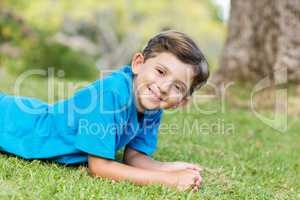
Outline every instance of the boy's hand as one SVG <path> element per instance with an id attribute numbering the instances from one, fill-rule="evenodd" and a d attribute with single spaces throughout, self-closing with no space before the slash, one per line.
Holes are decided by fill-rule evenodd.
<path id="1" fill-rule="evenodd" d="M 161 169 L 164 171 L 172 171 L 188 169 L 197 170 L 195 171 L 201 172 L 202 170 L 202 169 L 199 165 L 191 163 L 184 162 L 178 161 L 174 162 L 165 162 L 161 165 Z"/>
<path id="2" fill-rule="evenodd" d="M 183 170 L 173 171 L 169 172 L 173 180 L 172 181 L 171 185 L 172 187 L 176 187 L 179 191 L 184 191 L 190 189 L 191 189 L 195 192 L 199 189 L 202 179 L 200 175 L 199 171 L 198 171 L 191 169 L 185 169 Z"/>

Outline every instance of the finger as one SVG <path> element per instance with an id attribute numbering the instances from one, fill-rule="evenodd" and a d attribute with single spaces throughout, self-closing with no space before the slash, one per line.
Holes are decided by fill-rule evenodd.
<path id="1" fill-rule="evenodd" d="M 200 176 L 200 172 L 197 170 L 193 170 L 193 172 L 196 176 Z"/>
<path id="2" fill-rule="evenodd" d="M 199 181 L 199 178 L 197 176 L 194 181 L 195 185 L 198 185 Z"/>
<path id="3" fill-rule="evenodd" d="M 201 180 L 200 179 L 196 180 L 196 183 L 195 184 L 199 187 L 201 183 Z"/>
<path id="4" fill-rule="evenodd" d="M 197 175 L 194 177 L 194 183 L 198 183 L 196 182 L 201 181 L 201 176 Z"/>
<path id="5" fill-rule="evenodd" d="M 196 186 L 193 187 L 193 192 L 197 192 L 198 191 L 198 187 Z"/>
<path id="6" fill-rule="evenodd" d="M 196 176 L 194 179 L 196 185 L 200 186 L 202 179 L 202 177 L 200 176 Z"/>
<path id="7" fill-rule="evenodd" d="M 196 170 L 200 172 L 204 170 L 199 166 L 194 164 L 190 164 L 186 167 L 189 169 L 191 169 Z"/>
<path id="8" fill-rule="evenodd" d="M 198 181 L 198 187 L 199 185 L 199 188 L 202 183 L 202 177 L 200 177 L 200 179 Z"/>
<path id="9" fill-rule="evenodd" d="M 186 167 L 190 169 L 198 170 L 198 167 L 196 165 L 192 164 L 187 164 L 187 166 Z"/>
<path id="10" fill-rule="evenodd" d="M 194 190 L 195 189 L 199 189 L 200 186 L 199 185 L 196 181 L 193 185 Z"/>

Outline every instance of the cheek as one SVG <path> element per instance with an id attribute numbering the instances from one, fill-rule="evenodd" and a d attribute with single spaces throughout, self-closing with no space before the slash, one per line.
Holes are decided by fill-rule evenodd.
<path id="1" fill-rule="evenodd" d="M 144 91 L 146 84 L 147 86 L 147 82 L 148 82 L 146 77 L 143 75 L 145 74 L 141 74 L 138 78 L 137 76 L 136 84 L 137 82 L 137 89 L 139 92 L 143 92 L 143 89 Z"/>
<path id="2" fill-rule="evenodd" d="M 169 95 L 168 101 L 171 103 L 177 103 L 181 101 L 182 97 L 182 95 L 175 92 L 173 92 L 171 91 Z"/>
<path id="3" fill-rule="evenodd" d="M 162 102 L 162 107 L 167 108 L 171 108 L 177 105 L 180 101 L 179 102 L 178 98 L 174 97 L 170 98 L 170 96 L 167 101 Z"/>
<path id="4" fill-rule="evenodd" d="M 153 83 L 157 81 L 157 77 L 156 77 L 155 73 L 154 73 L 151 71 L 145 71 L 140 78 L 140 82 L 145 85 L 146 84 Z"/>
<path id="5" fill-rule="evenodd" d="M 150 82 L 157 82 L 159 78 L 156 74 L 155 72 L 151 71 L 149 72 L 148 72 L 147 76 L 147 80 Z"/>

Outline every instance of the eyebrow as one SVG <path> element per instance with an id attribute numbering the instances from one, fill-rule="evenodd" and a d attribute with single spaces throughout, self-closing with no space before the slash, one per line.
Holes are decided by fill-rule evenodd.
<path id="1" fill-rule="evenodd" d="M 178 79 L 177 80 L 178 82 L 183 85 L 184 89 L 187 90 L 187 88 L 186 84 L 182 81 Z M 164 68 L 166 69 L 164 70 L 170 71 L 168 67 L 165 65 L 158 62 L 156 63 L 160 65 Z"/>

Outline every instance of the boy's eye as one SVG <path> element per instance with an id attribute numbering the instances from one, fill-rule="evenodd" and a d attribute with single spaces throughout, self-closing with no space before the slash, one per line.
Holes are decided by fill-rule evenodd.
<path id="1" fill-rule="evenodd" d="M 179 85 L 175 85 L 176 90 L 181 91 L 181 87 Z"/>
<path id="2" fill-rule="evenodd" d="M 158 69 L 157 68 L 157 72 L 162 75 L 165 73 L 161 70 L 159 69 Z"/>

